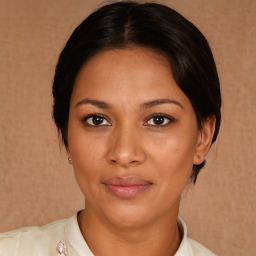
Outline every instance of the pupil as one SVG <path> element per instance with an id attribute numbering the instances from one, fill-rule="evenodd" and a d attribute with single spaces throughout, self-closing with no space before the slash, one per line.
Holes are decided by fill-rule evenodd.
<path id="1" fill-rule="evenodd" d="M 93 119 L 93 124 L 96 125 L 102 124 L 103 120 L 103 117 L 98 116 L 94 116 Z"/>
<path id="2" fill-rule="evenodd" d="M 154 117 L 154 123 L 159 125 L 163 123 L 164 121 L 164 117 L 158 116 L 159 117 Z"/>

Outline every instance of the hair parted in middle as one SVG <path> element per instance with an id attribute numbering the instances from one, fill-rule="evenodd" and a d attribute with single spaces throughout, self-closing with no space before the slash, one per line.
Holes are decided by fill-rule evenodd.
<path id="1" fill-rule="evenodd" d="M 199 129 L 201 129 L 203 121 L 212 114 L 216 116 L 215 130 L 212 143 L 217 139 L 221 120 L 221 97 L 219 80 L 215 63 L 211 50 L 203 34 L 189 21 L 174 10 L 166 6 L 155 3 L 139 3 L 132 1 L 119 1 L 101 7 L 86 18 L 74 31 L 65 46 L 60 55 L 56 68 L 53 86 L 53 95 L 54 99 L 53 110 L 53 117 L 65 145 L 68 150 L 68 140 L 67 136 L 70 101 L 71 96 L 75 79 L 83 64 L 85 63 L 92 57 L 106 49 L 116 49 L 138 47 L 148 48 L 162 55 L 169 61 L 174 78 L 178 86 L 190 100 L 195 112 Z M 205 159 L 202 164 L 193 166 L 191 179 L 195 184 L 198 173 L 205 163 Z"/>

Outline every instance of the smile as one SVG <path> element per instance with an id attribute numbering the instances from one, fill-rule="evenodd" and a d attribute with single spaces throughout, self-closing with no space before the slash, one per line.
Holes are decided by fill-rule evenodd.
<path id="1" fill-rule="evenodd" d="M 137 177 L 116 177 L 107 180 L 103 183 L 110 192 L 117 197 L 121 199 L 131 199 L 144 192 L 149 189 L 152 184 L 153 183 L 148 182 Z"/>

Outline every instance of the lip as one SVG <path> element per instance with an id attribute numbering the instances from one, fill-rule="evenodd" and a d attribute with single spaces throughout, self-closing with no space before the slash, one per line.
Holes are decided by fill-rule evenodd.
<path id="1" fill-rule="evenodd" d="M 103 182 L 103 183 L 109 191 L 117 197 L 121 199 L 131 199 L 144 192 L 149 189 L 152 184 L 153 183 L 151 183 L 140 178 L 135 176 L 132 176 L 128 177 L 117 177 L 111 178 Z"/>

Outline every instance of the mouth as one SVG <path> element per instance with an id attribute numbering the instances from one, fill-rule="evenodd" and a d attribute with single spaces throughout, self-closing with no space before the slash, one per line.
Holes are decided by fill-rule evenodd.
<path id="1" fill-rule="evenodd" d="M 117 197 L 121 199 L 130 199 L 134 198 L 138 195 L 146 191 L 151 187 L 152 183 L 149 182 L 139 178 L 140 177 L 133 176 L 129 176 L 131 177 L 117 177 L 111 178 L 107 180 L 103 183 L 110 192 Z"/>

